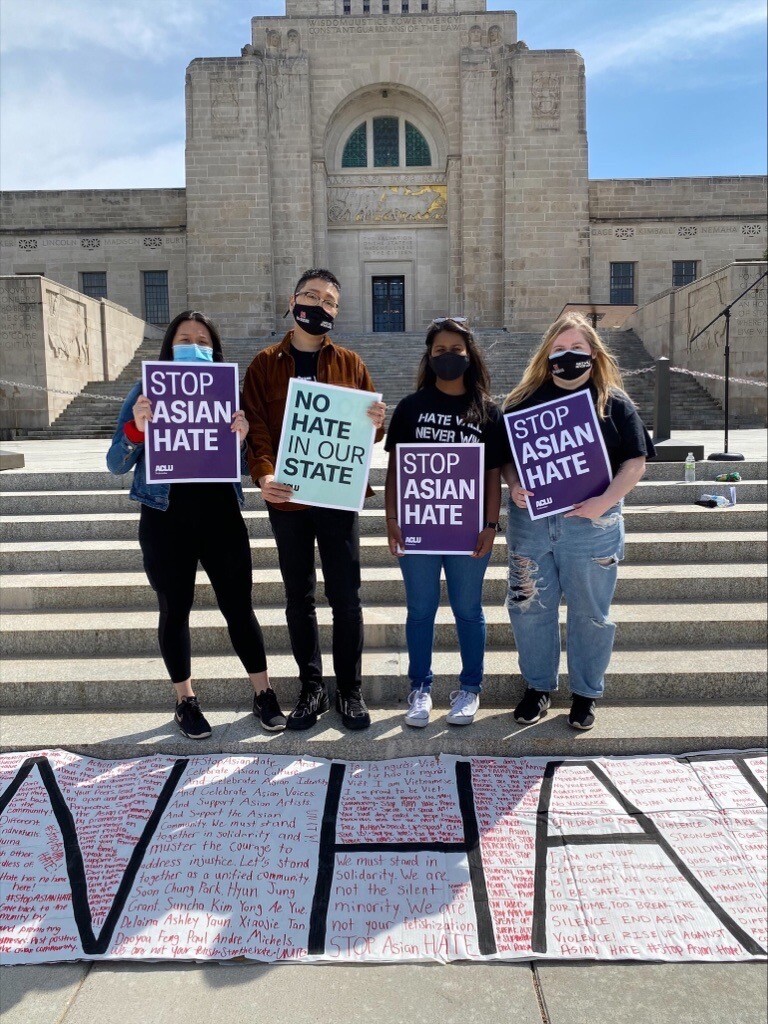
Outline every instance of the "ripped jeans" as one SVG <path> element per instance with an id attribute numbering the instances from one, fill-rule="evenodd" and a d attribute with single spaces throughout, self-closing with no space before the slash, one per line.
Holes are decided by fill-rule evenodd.
<path id="1" fill-rule="evenodd" d="M 563 513 L 532 522 L 526 510 L 517 508 L 510 500 L 508 516 L 509 585 L 506 603 L 519 656 L 520 670 L 528 687 L 547 692 L 557 690 L 561 647 L 558 611 L 563 595 L 567 605 L 566 648 L 571 693 L 591 698 L 603 696 L 605 675 L 612 653 L 615 627 L 608 617 L 617 579 L 618 563 L 624 556 L 624 526 L 621 503 L 612 508 L 600 519 L 594 521 L 579 517 L 565 518 Z"/>

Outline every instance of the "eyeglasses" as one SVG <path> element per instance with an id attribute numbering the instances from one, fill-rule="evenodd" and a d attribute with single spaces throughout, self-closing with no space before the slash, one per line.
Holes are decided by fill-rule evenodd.
<path id="1" fill-rule="evenodd" d="M 449 321 L 454 323 L 463 325 L 468 323 L 468 318 L 456 316 L 445 316 L 432 319 L 432 324 L 438 325 Z"/>
<path id="2" fill-rule="evenodd" d="M 295 298 L 304 298 L 307 304 L 315 306 L 320 305 L 327 311 L 332 314 L 338 313 L 339 305 L 332 299 L 324 298 L 315 291 L 310 290 L 296 293 Z"/>

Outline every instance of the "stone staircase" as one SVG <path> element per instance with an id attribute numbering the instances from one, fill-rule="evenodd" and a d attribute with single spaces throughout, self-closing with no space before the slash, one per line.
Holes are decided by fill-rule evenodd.
<path id="1" fill-rule="evenodd" d="M 264 734 L 250 713 L 250 687 L 232 650 L 208 580 L 201 572 L 192 619 L 193 668 L 198 692 L 215 729 L 211 740 L 195 744 L 182 738 L 171 723 L 172 691 L 157 650 L 155 597 L 144 576 L 137 539 L 137 506 L 127 500 L 126 481 L 101 473 L 36 473 L 13 470 L 0 475 L 0 705 L 5 710 L 0 750 L 61 746 L 107 758 L 166 752 L 287 753 L 349 758 L 381 758 L 440 752 L 516 755 L 622 754 L 758 746 L 765 744 L 766 527 L 767 463 L 754 461 L 734 465 L 702 463 L 696 485 L 680 483 L 681 465 L 654 464 L 626 503 L 627 559 L 622 568 L 612 615 L 618 626 L 616 649 L 596 729 L 578 736 L 566 726 L 567 682 L 546 719 L 525 729 L 515 725 L 510 712 L 523 689 L 504 600 L 506 584 L 505 543 L 499 536 L 486 581 L 485 600 L 488 623 L 487 677 L 480 715 L 469 730 L 446 727 L 444 716 L 458 667 L 454 629 L 448 606 L 440 608 L 437 624 L 433 723 L 417 732 L 402 726 L 407 688 L 402 579 L 384 541 L 383 469 L 371 471 L 376 493 L 361 516 L 366 643 L 363 674 L 374 723 L 366 733 L 342 733 L 333 710 L 309 733 Z M 249 488 L 246 514 L 255 566 L 254 604 L 265 634 L 273 683 L 286 708 L 296 697 L 295 666 L 289 650 L 276 552 L 261 499 Z M 710 511 L 691 504 L 702 489 L 724 491 L 707 480 L 732 467 L 740 470 L 737 507 Z M 321 596 L 319 614 L 324 651 L 330 651 L 330 616 Z"/>
<path id="2" fill-rule="evenodd" d="M 158 341 L 145 339 L 129 364 L 115 381 L 90 383 L 49 428 L 27 431 L 29 439 L 89 438 L 111 437 L 119 410 L 118 403 L 90 396 L 101 395 L 122 399 L 141 376 L 141 360 L 157 358 Z M 374 382 L 391 408 L 415 387 L 416 370 L 423 351 L 424 337 L 422 333 L 401 334 L 367 334 L 344 336 L 344 343 L 358 352 L 368 367 Z M 530 354 L 540 341 L 539 334 L 486 331 L 477 336 L 489 368 L 494 394 L 499 397 L 507 394 L 522 375 Z M 719 404 L 691 377 L 673 373 L 671 382 L 672 400 L 672 427 L 678 429 L 709 429 L 722 423 L 722 414 Z M 604 336 L 625 372 L 652 365 L 652 359 L 634 332 L 607 331 Z M 637 404 L 646 423 L 651 426 L 653 415 L 654 373 L 647 373 L 627 378 L 627 389 Z M 275 341 L 271 339 L 235 339 L 224 342 L 225 357 L 240 366 L 241 380 L 256 351 Z"/>

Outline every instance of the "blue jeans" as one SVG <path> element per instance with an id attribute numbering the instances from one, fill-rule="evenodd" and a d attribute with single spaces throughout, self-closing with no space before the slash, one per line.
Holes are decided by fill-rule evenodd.
<path id="1" fill-rule="evenodd" d="M 566 649 L 571 693 L 597 699 L 604 692 L 604 674 L 611 658 L 615 628 L 608 616 L 616 584 L 618 564 L 624 554 L 624 528 L 621 504 L 614 506 L 601 519 L 565 518 L 563 513 L 532 522 L 526 510 L 519 509 L 510 500 L 508 519 L 509 580 L 507 604 L 518 653 L 521 672 L 528 687 L 547 692 L 556 690 L 561 649 L 558 610 L 563 595 L 567 605 Z"/>
<path id="2" fill-rule="evenodd" d="M 462 665 L 459 681 L 461 690 L 480 693 L 483 676 L 486 626 L 482 603 L 483 580 L 491 553 L 482 558 L 474 558 L 469 555 L 405 555 L 399 559 L 405 585 L 407 608 L 406 635 L 409 657 L 408 673 L 412 689 L 430 689 L 433 676 L 431 668 L 435 618 L 440 600 L 440 574 L 444 568 L 450 605 L 454 614 Z"/>

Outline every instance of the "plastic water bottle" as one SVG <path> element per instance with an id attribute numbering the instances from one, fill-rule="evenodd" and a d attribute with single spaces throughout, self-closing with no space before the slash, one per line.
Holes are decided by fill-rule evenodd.
<path id="1" fill-rule="evenodd" d="M 695 465 L 695 461 L 693 453 L 689 452 L 686 458 L 684 466 L 684 478 L 686 483 L 691 483 L 695 482 L 696 476 Z"/>

